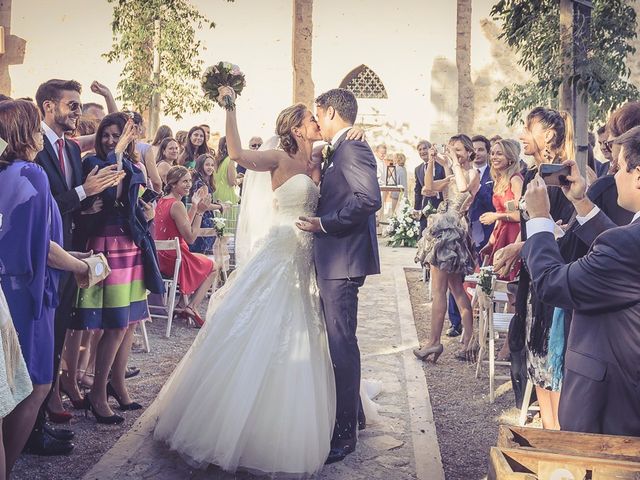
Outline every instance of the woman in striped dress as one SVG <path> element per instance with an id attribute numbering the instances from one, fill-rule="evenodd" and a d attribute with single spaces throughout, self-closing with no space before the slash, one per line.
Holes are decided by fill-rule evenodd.
<path id="1" fill-rule="evenodd" d="M 85 408 L 91 410 L 99 423 L 121 423 L 125 418 L 114 414 L 108 403 L 108 396 L 115 397 L 121 410 L 138 409 L 142 406 L 131 400 L 124 382 L 127 362 L 131 347 L 135 323 L 148 319 L 147 291 L 162 292 L 162 281 L 157 264 L 153 242 L 148 231 L 148 223 L 153 217 L 153 208 L 137 198 L 140 185 L 145 185 L 144 175 L 135 165 L 135 130 L 132 120 L 122 113 L 114 113 L 105 117 L 98 128 L 96 135 L 96 155 L 84 159 L 83 166 L 85 175 L 96 168 L 100 169 L 115 164 L 126 173 L 124 180 L 116 187 L 111 188 L 102 193 L 103 209 L 91 219 L 93 235 L 87 241 L 87 250 L 104 253 L 112 270 L 105 280 L 87 289 L 79 289 L 74 322 L 74 328 L 100 329 L 104 331 L 97 348 L 94 384 L 85 398 Z"/>

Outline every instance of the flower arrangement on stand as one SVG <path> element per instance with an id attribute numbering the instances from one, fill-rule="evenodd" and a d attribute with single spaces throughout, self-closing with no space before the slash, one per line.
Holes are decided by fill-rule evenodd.
<path id="1" fill-rule="evenodd" d="M 487 296 L 491 296 L 493 292 L 493 288 L 494 280 L 497 276 L 494 270 L 493 266 L 485 266 L 480 268 L 478 279 L 478 285 L 481 289 Z"/>
<path id="2" fill-rule="evenodd" d="M 413 210 L 406 197 L 401 206 L 391 218 L 385 232 L 389 238 L 388 245 L 395 247 L 403 246 L 408 247 L 416 247 L 419 238 L 420 230 L 420 222 L 414 218 Z"/>

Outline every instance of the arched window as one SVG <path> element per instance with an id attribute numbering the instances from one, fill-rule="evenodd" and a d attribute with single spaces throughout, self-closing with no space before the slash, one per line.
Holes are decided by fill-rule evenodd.
<path id="1" fill-rule="evenodd" d="M 344 88 L 349 90 L 358 98 L 388 99 L 388 96 L 385 87 L 378 75 L 368 67 L 363 64 L 351 71 L 343 80 L 340 85 L 340 88 Z"/>

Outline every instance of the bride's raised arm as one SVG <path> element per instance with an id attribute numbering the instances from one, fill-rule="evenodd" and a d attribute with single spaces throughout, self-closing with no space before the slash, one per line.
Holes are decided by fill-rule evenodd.
<path id="1" fill-rule="evenodd" d="M 250 170 L 259 171 L 274 171 L 279 165 L 279 152 L 275 150 L 258 151 L 241 149 L 242 147 L 237 125 L 236 113 L 235 109 L 226 111 L 226 135 L 228 154 L 231 160 Z M 217 101 L 222 102 L 223 96 L 228 95 L 235 99 L 235 92 L 229 87 L 222 87 Z"/>

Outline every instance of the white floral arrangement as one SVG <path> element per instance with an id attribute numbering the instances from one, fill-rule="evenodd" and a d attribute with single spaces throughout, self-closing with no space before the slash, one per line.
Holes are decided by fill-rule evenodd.
<path id="1" fill-rule="evenodd" d="M 389 238 L 388 245 L 395 247 L 403 246 L 408 247 L 416 247 L 420 233 L 420 222 L 414 218 L 413 210 L 406 197 L 401 206 L 391 218 L 385 232 Z"/>
<path id="2" fill-rule="evenodd" d="M 491 296 L 492 294 L 493 281 L 497 276 L 494 270 L 493 266 L 485 266 L 480 268 L 478 279 L 478 284 L 483 292 L 488 296 Z"/>
<path id="3" fill-rule="evenodd" d="M 224 235 L 224 231 L 226 224 L 226 219 L 222 217 L 214 217 L 213 220 L 213 227 L 216 231 L 218 237 L 222 237 Z"/>

